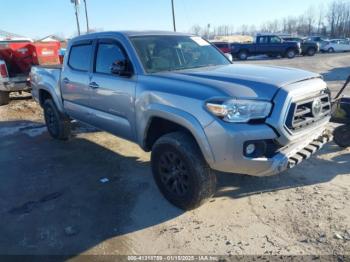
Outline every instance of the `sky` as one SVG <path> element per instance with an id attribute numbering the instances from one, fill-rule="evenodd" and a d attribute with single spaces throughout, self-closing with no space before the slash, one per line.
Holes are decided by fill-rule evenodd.
<path id="1" fill-rule="evenodd" d="M 210 23 L 212 27 L 223 24 L 232 25 L 236 28 L 243 24 L 259 26 L 263 22 L 289 16 L 300 15 L 311 6 L 316 9 L 321 3 L 326 5 L 332 0 L 295 0 L 291 1 L 283 0 L 174 0 L 176 16 L 177 31 L 187 32 L 194 24 L 205 26 Z M 0 29 L 27 37 L 38 38 L 53 34 L 69 37 L 77 32 L 73 4 L 68 0 L 0 0 Z M 171 0 L 87 0 L 90 27 L 100 30 L 172 30 Z M 86 31 L 85 18 L 85 13 L 82 3 L 79 12 L 82 31 Z"/>

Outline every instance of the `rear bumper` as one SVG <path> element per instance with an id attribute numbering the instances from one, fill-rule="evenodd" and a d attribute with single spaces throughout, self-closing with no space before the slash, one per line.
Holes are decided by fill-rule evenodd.
<path id="1" fill-rule="evenodd" d="M 0 82 L 0 91 L 12 92 L 19 91 L 24 91 L 29 90 L 31 89 L 29 85 L 26 77 L 17 77 L 13 78 L 10 78 L 9 81 Z"/>

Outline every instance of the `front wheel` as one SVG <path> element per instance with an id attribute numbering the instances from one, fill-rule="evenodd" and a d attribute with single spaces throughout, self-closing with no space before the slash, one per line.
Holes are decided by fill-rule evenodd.
<path id="1" fill-rule="evenodd" d="M 4 105 L 8 104 L 10 100 L 9 96 L 9 92 L 4 91 L 0 91 L 0 106 L 3 105 Z"/>
<path id="2" fill-rule="evenodd" d="M 151 156 L 152 170 L 155 181 L 161 192 L 168 201 L 174 205 L 184 210 L 190 210 L 198 207 L 204 203 L 215 194 L 216 186 L 216 176 L 210 168 L 203 157 L 199 148 L 196 142 L 189 134 L 182 132 L 174 132 L 163 136 L 157 140 L 153 147 Z"/>
<path id="3" fill-rule="evenodd" d="M 286 53 L 286 57 L 289 59 L 291 59 L 295 57 L 296 55 L 296 51 L 292 49 L 289 49 Z"/>
<path id="4" fill-rule="evenodd" d="M 53 138 L 61 140 L 66 140 L 68 139 L 70 135 L 71 125 L 69 118 L 61 114 L 54 103 L 52 99 L 46 99 L 43 106 L 44 110 L 44 116 L 47 128 L 49 133 Z"/>
<path id="5" fill-rule="evenodd" d="M 336 127 L 333 133 L 334 137 L 334 142 L 340 147 L 341 147 L 345 148 L 350 147 L 350 126 L 349 124 L 347 125 L 338 126 L 337 129 Z"/>
<path id="6" fill-rule="evenodd" d="M 334 48 L 330 48 L 326 51 L 328 51 L 328 53 L 334 53 L 335 52 Z"/>

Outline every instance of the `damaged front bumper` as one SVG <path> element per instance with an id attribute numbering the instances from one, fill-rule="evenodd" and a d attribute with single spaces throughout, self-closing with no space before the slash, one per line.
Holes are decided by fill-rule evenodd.
<path id="1" fill-rule="evenodd" d="M 231 125 L 215 121 L 211 125 L 207 126 L 205 130 L 215 161 L 210 163 L 210 167 L 215 170 L 228 173 L 244 174 L 254 176 L 268 176 L 275 175 L 295 166 L 315 153 L 326 143 L 332 140 L 332 133 L 322 126 L 289 143 L 276 149 L 271 155 L 258 157 L 248 157 L 244 155 L 245 141 L 271 140 L 276 141 L 277 136 L 273 129 L 266 125 L 255 125 L 253 129 L 252 127 L 244 124 Z"/>
<path id="2" fill-rule="evenodd" d="M 294 145 L 290 145 L 286 147 L 281 149 L 279 153 L 274 157 L 274 164 L 272 164 L 270 169 L 259 175 L 264 176 L 275 175 L 289 169 L 293 168 L 299 164 L 303 161 L 309 158 L 323 147 L 327 143 L 333 140 L 332 132 L 329 130 L 325 130 L 322 134 L 314 138 L 310 142 L 310 140 L 303 143 L 298 143 Z"/>

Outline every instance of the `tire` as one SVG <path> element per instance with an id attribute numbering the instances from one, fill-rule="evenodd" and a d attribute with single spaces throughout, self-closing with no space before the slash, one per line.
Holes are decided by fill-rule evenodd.
<path id="1" fill-rule="evenodd" d="M 69 138 L 71 129 L 71 124 L 69 118 L 62 115 L 58 110 L 56 106 L 53 101 L 54 100 L 49 99 L 45 100 L 43 107 L 44 109 L 44 115 L 45 121 L 49 134 L 54 138 L 60 140 L 66 140 Z"/>
<path id="2" fill-rule="evenodd" d="M 330 48 L 326 51 L 329 53 L 334 53 L 335 52 L 334 48 Z"/>
<path id="3" fill-rule="evenodd" d="M 345 148 L 350 147 L 350 125 L 341 125 L 343 126 L 339 126 L 333 131 L 334 141 L 339 147 L 341 147 Z"/>
<path id="4" fill-rule="evenodd" d="M 287 59 L 293 59 L 296 55 L 296 51 L 294 49 L 291 49 L 287 50 L 287 51 L 285 55 L 285 57 L 289 58 Z"/>
<path id="5" fill-rule="evenodd" d="M 152 149 L 151 160 L 153 176 L 158 187 L 161 192 L 168 201 L 174 205 L 184 210 L 189 210 L 194 209 L 202 205 L 211 197 L 215 194 L 216 188 L 216 176 L 213 171 L 208 165 L 203 157 L 201 152 L 197 144 L 189 134 L 182 132 L 175 132 L 164 135 L 157 140 Z"/>
<path id="6" fill-rule="evenodd" d="M 314 56 L 316 53 L 316 49 L 314 48 L 309 48 L 306 53 L 308 57 L 309 56 Z"/>
<path id="7" fill-rule="evenodd" d="M 243 50 L 239 52 L 238 55 L 238 59 L 241 60 L 247 60 L 248 56 L 248 52 L 244 50 Z"/>
<path id="8" fill-rule="evenodd" d="M 5 105 L 9 104 L 10 99 L 9 96 L 9 92 L 4 91 L 0 91 L 0 107 L 1 105 Z"/>

